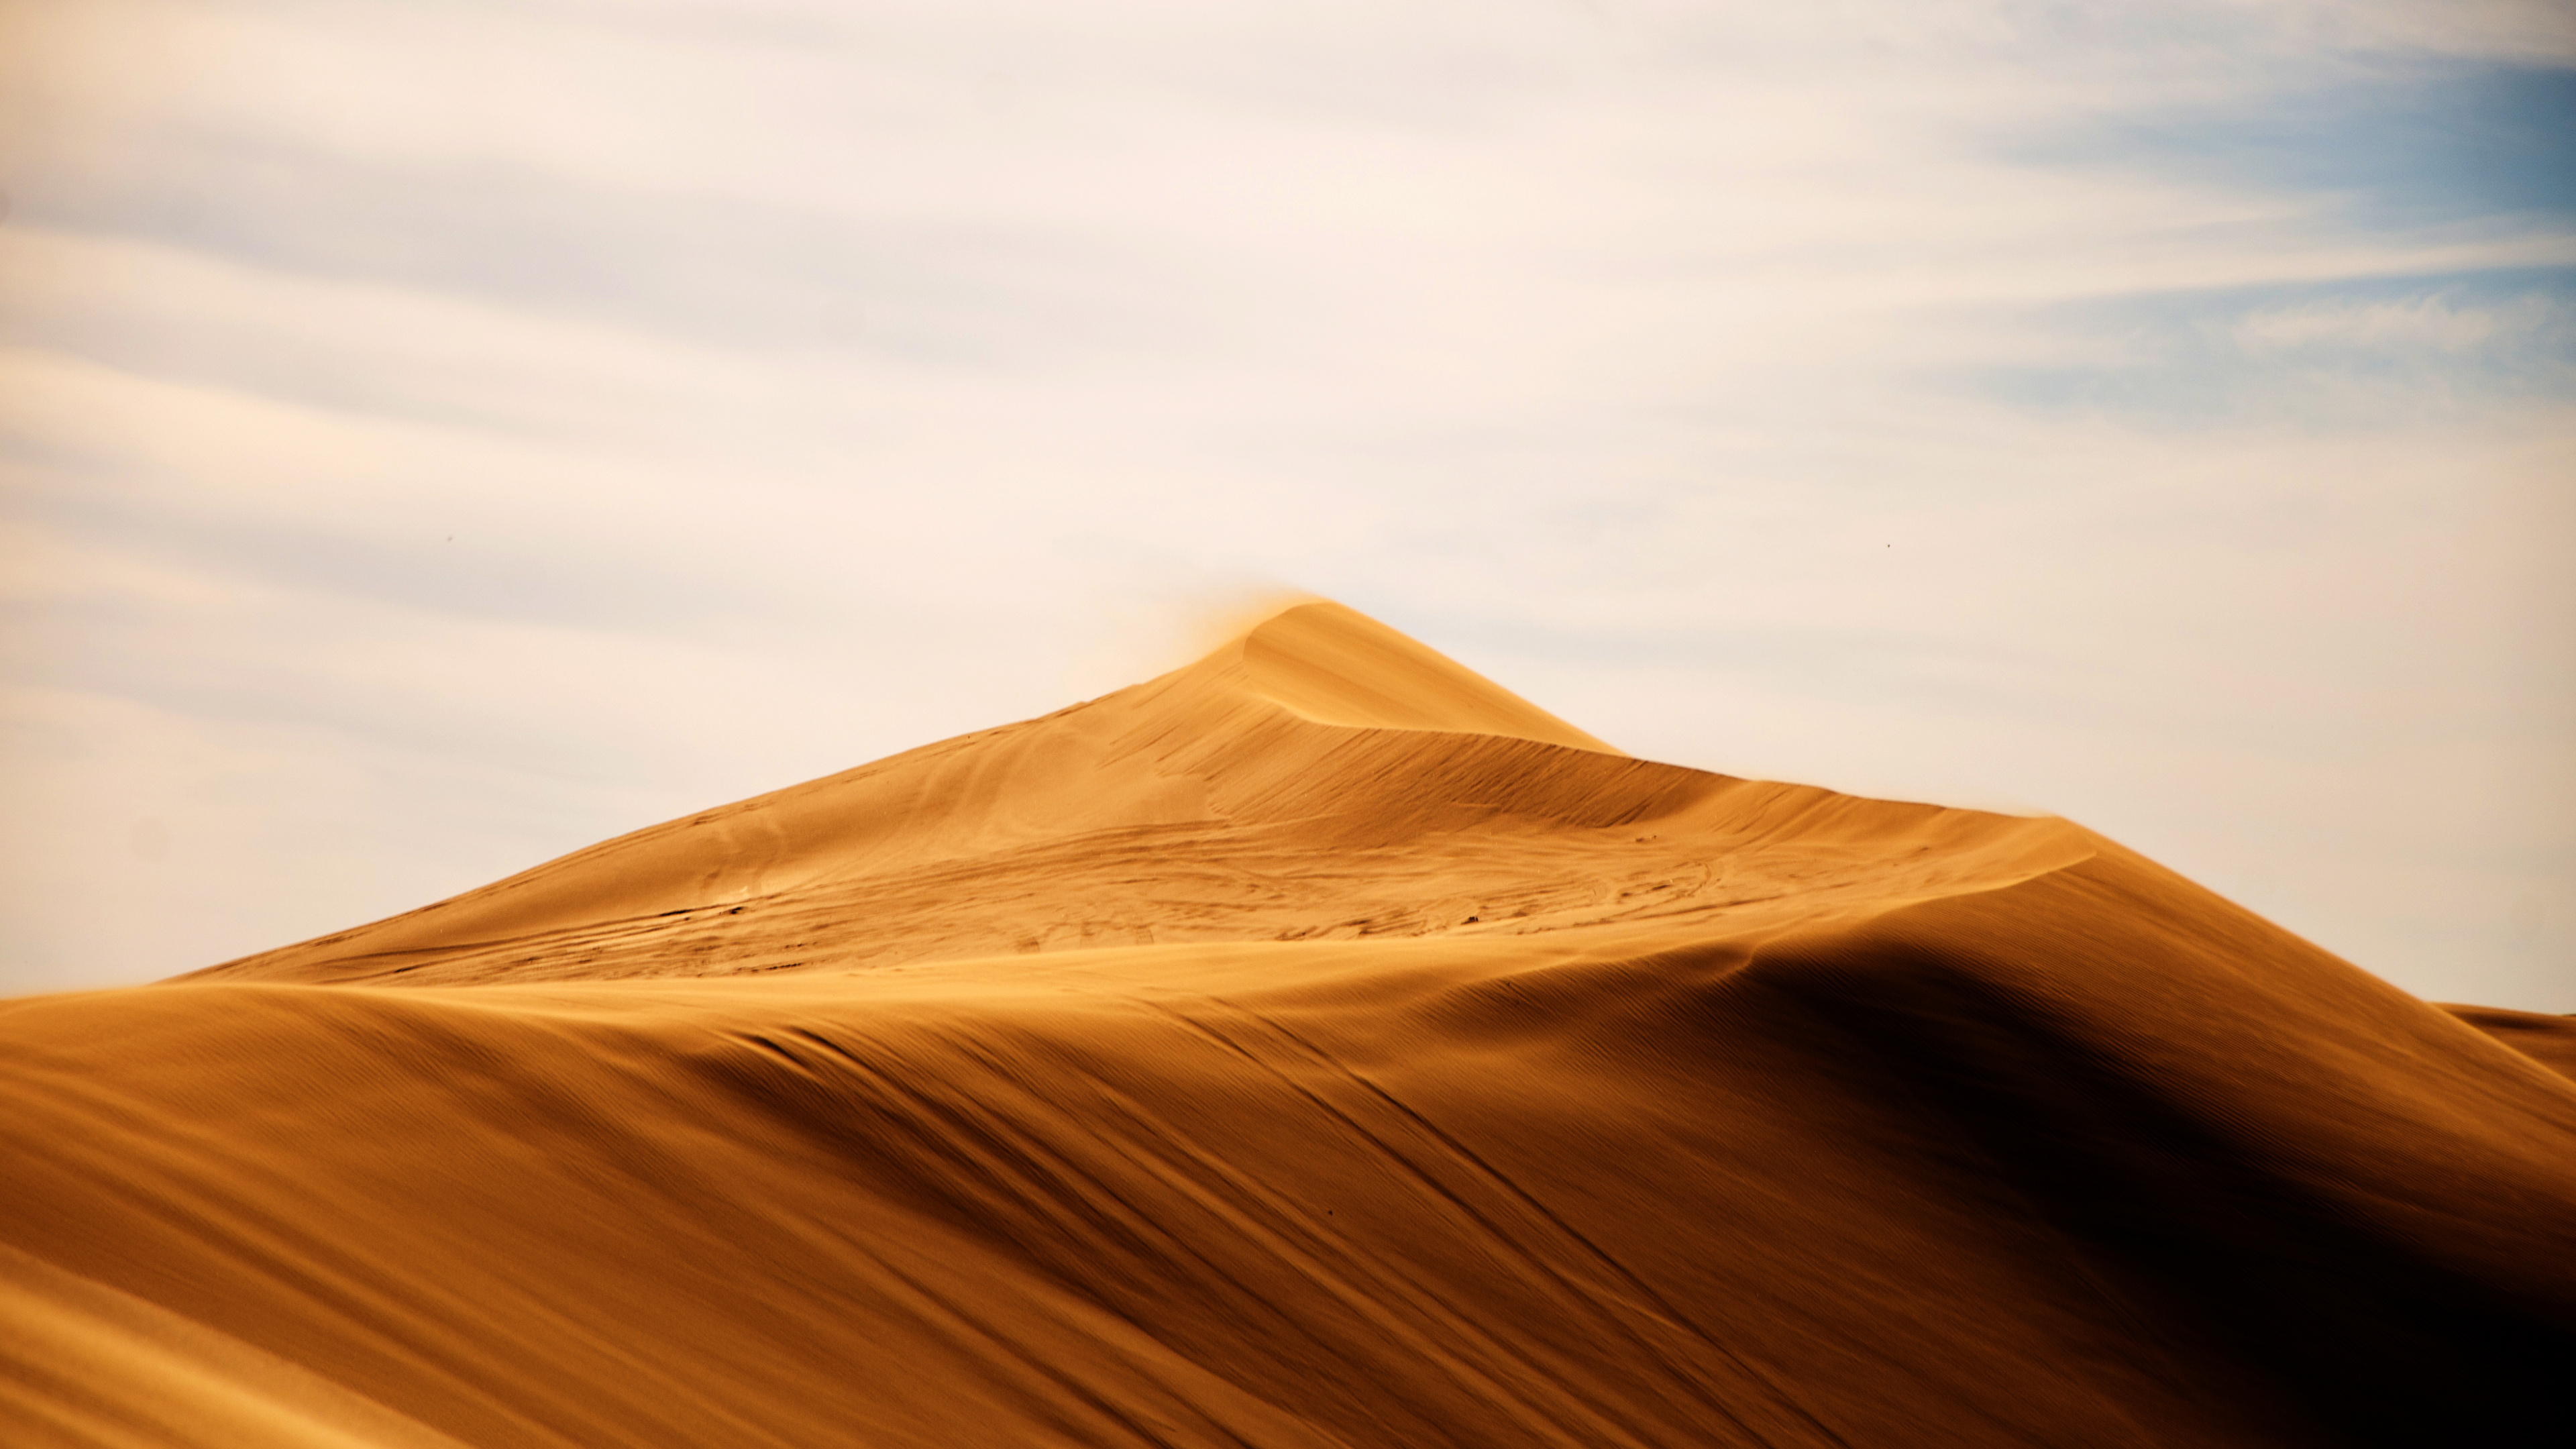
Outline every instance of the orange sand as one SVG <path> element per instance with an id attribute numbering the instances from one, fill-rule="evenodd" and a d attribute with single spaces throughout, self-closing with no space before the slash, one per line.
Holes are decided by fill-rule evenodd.
<path id="1" fill-rule="evenodd" d="M 2548 1442 L 2576 1337 L 2576 1032 L 2567 1019 L 2424 1004 L 2076 825 L 1859 799 L 1636 761 L 1356 613 L 1319 603 L 1279 614 L 1196 665 L 1114 696 L 629 835 L 423 910 L 146 989 L 0 1001 L 0 1443 L 96 1445 L 2138 1445 Z"/>

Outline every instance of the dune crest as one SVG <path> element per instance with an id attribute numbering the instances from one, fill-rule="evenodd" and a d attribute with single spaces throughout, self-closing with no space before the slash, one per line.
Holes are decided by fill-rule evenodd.
<path id="1" fill-rule="evenodd" d="M 1751 782 L 1632 759 L 1402 635 L 1335 603 L 1288 607 L 1180 671 L 1043 718 L 962 737 L 624 836 L 422 910 L 200 972 L 194 979 L 413 984 L 837 969 L 1112 944 L 1547 931 L 1630 920 L 1723 917 L 1737 930 L 2018 880 L 2090 854 L 2092 837 L 2066 823 L 1855 799 L 1808 787 Z"/>
<path id="2" fill-rule="evenodd" d="M 1730 778 L 1631 758 L 1369 619 L 1320 602 L 1279 612 L 1190 666 L 1104 698 L 632 833 L 416 912 L 198 972 L 176 986 L 0 1002 L 0 1439 L 13 1444 L 1638 1446 L 2369 1445 L 2547 1442 L 2576 1340 L 2576 1037 L 2568 1018 L 2423 1003 L 2082 827 Z"/>
<path id="3" fill-rule="evenodd" d="M 1335 602 L 1319 601 L 1287 608 L 1244 633 L 1230 646 L 1250 690 L 1309 720 L 1356 727 L 1430 730 L 1525 739 L 1612 754 L 1621 752 L 1401 634 Z"/>

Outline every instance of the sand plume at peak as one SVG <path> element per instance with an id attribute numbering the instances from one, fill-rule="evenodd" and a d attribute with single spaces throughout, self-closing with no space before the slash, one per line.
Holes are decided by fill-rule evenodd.
<path id="1" fill-rule="evenodd" d="M 2576 1333 L 2576 1042 L 2564 1019 L 2424 1004 L 2076 825 L 1855 798 L 1636 761 L 1373 621 L 1321 602 L 1285 610 L 1187 668 L 1099 700 L 634 833 L 411 914 L 210 969 L 171 987 L 0 1002 L 0 1226 L 12 1443 L 179 1443 L 192 1404 L 285 1425 L 273 1442 L 528 1444 L 2424 1444 L 2545 1434 Z"/>

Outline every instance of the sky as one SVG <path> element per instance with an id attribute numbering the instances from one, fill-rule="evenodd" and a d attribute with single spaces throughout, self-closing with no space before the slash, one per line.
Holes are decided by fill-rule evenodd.
<path id="1" fill-rule="evenodd" d="M 1309 590 L 1368 612 L 1633 753 L 1722 772 L 2080 820 L 2421 996 L 2576 1013 L 2576 7 L 2509 0 L 1814 0 L 1798 5 L 1647 0 L 1093 0 L 0 0 L 0 872 L 0 993 L 139 983 L 414 907 L 625 830 L 1104 693 L 1183 662 L 1249 600 Z"/>

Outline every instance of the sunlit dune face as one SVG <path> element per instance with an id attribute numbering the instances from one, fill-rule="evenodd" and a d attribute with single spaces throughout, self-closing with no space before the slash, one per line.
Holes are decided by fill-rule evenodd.
<path id="1" fill-rule="evenodd" d="M 1073 709 L 957 739 L 629 835 L 416 912 L 201 972 L 200 979 L 426 984 L 845 970 L 1000 954 L 1134 944 L 1531 934 L 1648 924 L 1755 938 L 1790 921 L 1856 917 L 1897 902 L 1999 886 L 2086 858 L 2093 838 L 2067 823 L 1877 802 L 1633 760 L 1388 627 L 1326 600 L 1267 613 L 1193 665 Z"/>

